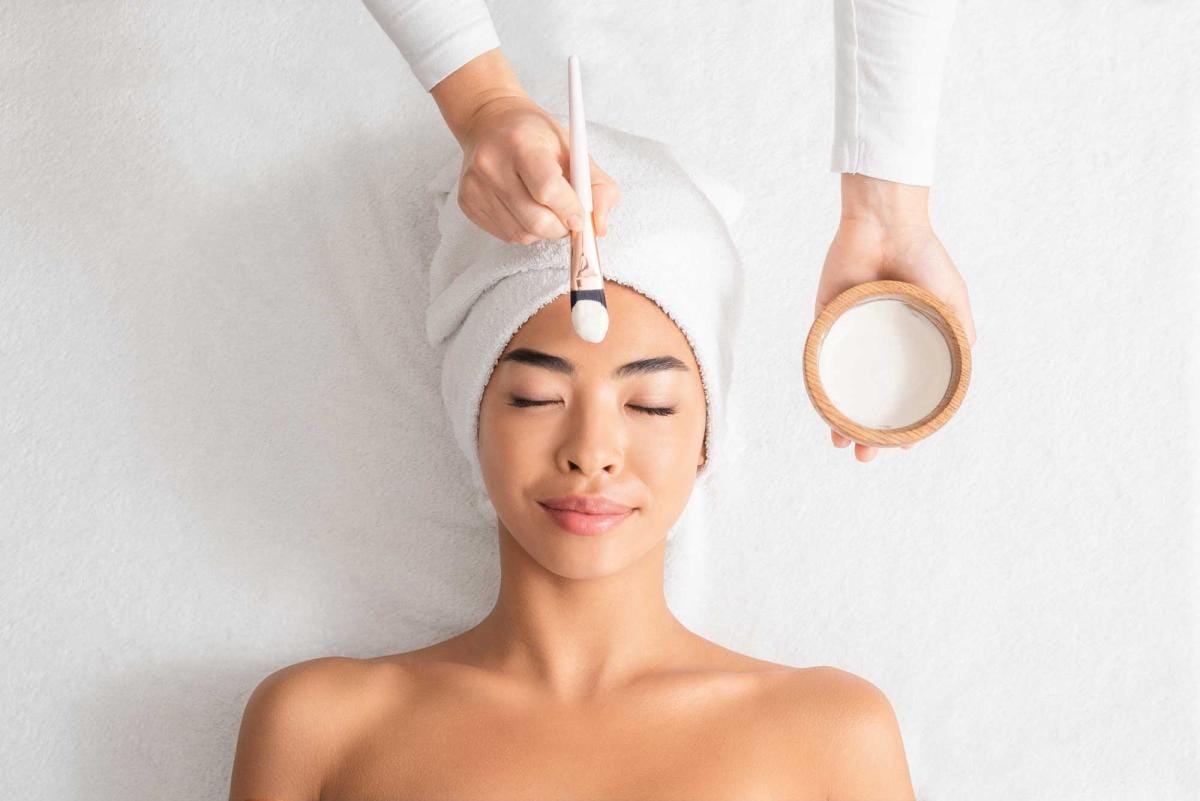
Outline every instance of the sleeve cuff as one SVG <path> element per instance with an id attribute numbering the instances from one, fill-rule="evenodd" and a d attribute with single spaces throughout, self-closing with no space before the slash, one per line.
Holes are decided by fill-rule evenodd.
<path id="1" fill-rule="evenodd" d="M 831 151 L 831 171 L 860 174 L 906 184 L 929 186 L 933 183 L 937 130 L 943 77 L 957 0 L 835 0 L 834 19 L 835 53 L 834 133 Z"/>
<path id="2" fill-rule="evenodd" d="M 482 53 L 500 47 L 500 42 L 484 0 L 363 0 L 365 6 L 399 50 L 423 88 L 428 91 L 454 71 Z"/>
<path id="3" fill-rule="evenodd" d="M 934 181 L 935 157 L 931 147 L 897 146 L 893 144 L 860 139 L 852 140 L 834 140 L 831 156 L 831 172 L 859 174 L 900 183 L 921 186 L 932 186 Z"/>
<path id="4" fill-rule="evenodd" d="M 414 73 L 425 90 L 429 91 L 438 83 L 456 70 L 482 53 L 500 47 L 500 42 L 489 17 L 473 21 L 467 26 L 454 32 L 451 36 L 438 43 L 413 66 Z"/>

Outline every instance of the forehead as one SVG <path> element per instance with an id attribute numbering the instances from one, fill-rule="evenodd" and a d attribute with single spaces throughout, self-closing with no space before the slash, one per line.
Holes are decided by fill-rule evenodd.
<path id="1" fill-rule="evenodd" d="M 694 354 L 682 332 L 655 302 L 626 286 L 606 279 L 605 296 L 609 320 L 609 328 L 603 341 L 596 343 L 585 342 L 574 330 L 570 317 L 569 295 L 563 294 L 541 309 L 520 328 L 505 348 L 504 354 L 523 347 L 560 355 L 577 364 L 597 366 L 601 369 L 626 363 L 634 359 L 664 355 L 673 355 L 693 370 L 697 370 Z"/>

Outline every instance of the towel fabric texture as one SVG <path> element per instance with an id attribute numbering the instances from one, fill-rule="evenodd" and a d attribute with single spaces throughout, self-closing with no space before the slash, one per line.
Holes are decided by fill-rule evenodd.
<path id="1" fill-rule="evenodd" d="M 594 123 L 588 123 L 589 152 L 622 187 L 622 198 L 611 214 L 610 233 L 600 241 L 603 278 L 625 285 L 654 301 L 675 322 L 689 342 L 699 366 L 707 404 L 706 463 L 699 468 L 698 483 L 707 482 L 726 457 L 725 407 L 732 369 L 731 345 L 741 312 L 741 263 L 727 227 L 739 212 L 741 197 L 719 178 L 683 166 L 665 143 Z M 511 245 L 486 232 L 467 219 L 456 201 L 460 158 L 447 162 L 428 186 L 438 207 L 439 243 L 431 261 L 426 331 L 442 362 L 441 393 L 457 444 L 468 460 L 476 491 L 484 489 L 477 449 L 478 417 L 481 400 L 493 369 L 510 338 L 541 308 L 568 291 L 569 239 L 545 240 L 529 245 Z"/>

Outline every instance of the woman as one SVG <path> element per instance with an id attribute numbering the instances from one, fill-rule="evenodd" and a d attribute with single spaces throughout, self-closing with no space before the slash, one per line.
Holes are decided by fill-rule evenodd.
<path id="1" fill-rule="evenodd" d="M 913 799 L 898 722 L 886 696 L 868 681 L 833 667 L 795 668 L 736 653 L 691 632 L 667 608 L 662 582 L 667 538 L 710 459 L 709 432 L 715 417 L 706 377 L 714 378 L 712 348 L 697 337 L 698 321 L 714 317 L 712 308 L 690 317 L 666 313 L 673 278 L 646 292 L 613 280 L 611 265 L 632 263 L 606 247 L 607 300 L 612 326 L 598 346 L 576 337 L 563 287 L 505 339 L 471 416 L 456 416 L 455 434 L 477 469 L 497 517 L 501 588 L 491 613 L 470 630 L 428 648 L 367 660 L 331 657 L 296 664 L 265 677 L 248 701 L 238 741 L 230 799 L 548 799 Z M 498 192 L 471 178 L 473 157 L 467 152 L 455 200 L 475 223 L 470 206 L 496 224 L 501 196 L 470 205 L 469 190 Z M 547 236 L 511 235 L 496 238 L 547 255 L 560 284 L 565 260 L 545 245 L 561 234 L 545 229 Z M 531 190 L 570 220 L 570 199 L 553 188 L 563 176 L 543 167 L 545 183 Z M 543 120 L 555 140 L 562 131 L 551 116 L 508 98 L 490 107 Z M 600 172 L 598 202 L 601 231 L 616 202 L 616 182 Z M 649 215 L 638 207 L 619 224 L 624 238 Z M 461 308 L 445 308 L 433 317 L 455 330 Z M 638 245 L 628 250 L 655 265 L 646 281 L 665 265 Z M 646 184 L 650 169 L 637 169 L 629 204 Z M 450 377 L 448 398 L 474 398 Z M 673 219 L 697 218 L 672 197 Z M 452 276 L 435 277 L 432 287 L 458 287 Z M 540 161 L 557 163 L 551 138 Z M 724 296 L 687 289 L 724 307 Z M 438 85 L 473 74 L 469 65 Z M 514 152 L 528 170 L 538 160 Z M 477 90 L 461 90 L 454 97 L 481 96 Z M 674 242 L 695 240 L 689 236 L 658 237 Z M 458 360 L 447 356 L 443 365 L 458 370 Z M 461 119 L 444 103 L 447 121 Z M 535 274 L 518 264 L 522 280 Z"/>
<path id="2" fill-rule="evenodd" d="M 230 798 L 360 801 L 414 799 L 913 799 L 899 727 L 887 698 L 871 682 L 830 666 L 799 669 L 733 652 L 686 629 L 667 606 L 663 585 L 666 543 L 694 491 L 732 459 L 724 412 L 741 295 L 740 262 L 715 200 L 704 192 L 662 144 L 597 125 L 588 132 L 594 152 L 605 154 L 615 177 L 631 179 L 601 258 L 611 327 L 598 345 L 581 340 L 570 323 L 566 243 L 507 244 L 475 227 L 456 206 L 456 185 L 433 182 L 441 199 L 438 248 L 432 260 L 427 330 L 442 359 L 442 393 L 455 439 L 495 513 L 501 584 L 493 610 L 474 627 L 448 640 L 411 652 L 370 659 L 324 658 L 293 665 L 266 677 L 247 702 L 236 753 Z"/>
<path id="3" fill-rule="evenodd" d="M 424 649 L 372 659 L 324 658 L 289 666 L 260 683 L 247 705 L 239 738 L 230 799 L 268 798 L 301 801 L 400 801 L 404 799 L 847 799 L 903 801 L 914 798 L 898 726 L 887 697 L 865 680 L 831 666 L 797 669 L 735 653 L 688 630 L 668 610 L 662 585 L 667 531 L 683 510 L 704 460 L 705 400 L 694 356 L 683 334 L 653 301 L 611 280 L 607 285 L 611 332 L 599 346 L 586 343 L 573 333 L 565 294 L 539 311 L 508 343 L 484 394 L 479 421 L 480 464 L 499 520 L 500 592 L 492 612 L 469 631 Z M 589 537 L 571 532 L 589 516 L 549 510 L 572 498 L 600 498 L 632 510 L 607 531 Z M 616 369 L 650 356 L 656 368 L 615 379 Z"/>

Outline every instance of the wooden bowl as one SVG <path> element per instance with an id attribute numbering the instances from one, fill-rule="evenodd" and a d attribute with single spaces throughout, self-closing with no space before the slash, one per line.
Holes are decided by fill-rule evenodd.
<path id="1" fill-rule="evenodd" d="M 902 281 L 881 280 L 860 284 L 842 292 L 823 309 L 811 326 L 804 348 L 804 379 L 809 398 L 820 416 L 834 429 L 860 444 L 884 448 L 910 444 L 925 438 L 946 424 L 961 404 L 968 386 L 971 369 L 971 351 L 965 331 L 949 306 L 921 287 Z M 825 337 L 837 319 L 847 310 L 864 302 L 882 299 L 893 299 L 903 301 L 926 316 L 941 332 L 948 346 L 951 358 L 951 376 L 946 392 L 937 406 L 921 420 L 903 427 L 883 429 L 860 425 L 844 415 L 831 402 L 821 383 L 819 371 L 819 355 Z"/>

